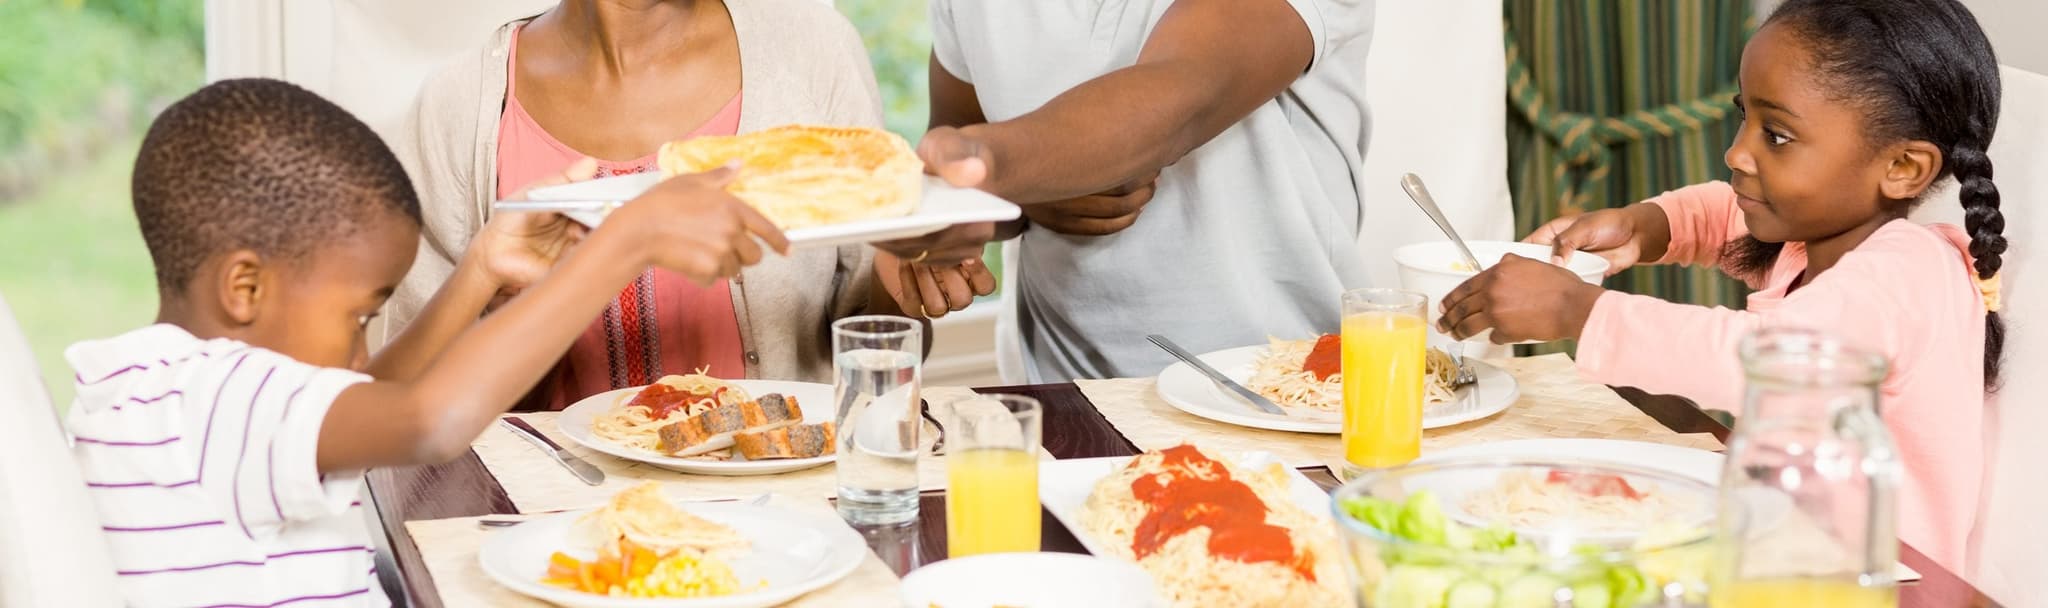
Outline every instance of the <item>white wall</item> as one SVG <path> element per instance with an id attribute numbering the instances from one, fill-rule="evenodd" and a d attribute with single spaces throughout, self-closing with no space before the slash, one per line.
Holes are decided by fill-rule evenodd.
<path id="1" fill-rule="evenodd" d="M 2048 74 L 2048 37 L 2040 33 L 2041 26 L 2048 23 L 2048 0 L 1961 0 L 1963 4 L 1973 12 L 1986 32 L 2001 63 L 2037 73 Z M 1760 18 L 1783 0 L 1756 0 L 1755 5 Z"/>

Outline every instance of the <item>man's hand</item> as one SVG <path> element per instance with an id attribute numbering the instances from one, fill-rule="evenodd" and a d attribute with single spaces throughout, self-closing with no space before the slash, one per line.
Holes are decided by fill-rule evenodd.
<path id="1" fill-rule="evenodd" d="M 995 293 L 997 280 L 978 257 L 952 266 L 934 266 L 907 263 L 886 252 L 876 255 L 875 265 L 878 282 L 906 315 L 936 319 L 954 311 L 963 310 L 973 303 L 975 297 Z"/>
<path id="2" fill-rule="evenodd" d="M 1568 270 L 1551 264 L 1509 254 L 1494 265 L 1453 290 L 1442 299 L 1442 316 L 1438 330 L 1462 340 L 1489 329 L 1493 330 L 1490 339 L 1499 345 L 1531 339 L 1543 341 L 1579 337 L 1595 303 L 1605 290 L 1596 285 L 1588 284 Z"/>
<path id="3" fill-rule="evenodd" d="M 1155 172 L 1122 186 L 1100 193 L 1073 199 L 1024 206 L 1023 214 L 1033 225 L 1064 234 L 1086 236 L 1103 236 L 1122 231 L 1133 224 L 1144 207 L 1152 198 L 1159 175 Z"/>

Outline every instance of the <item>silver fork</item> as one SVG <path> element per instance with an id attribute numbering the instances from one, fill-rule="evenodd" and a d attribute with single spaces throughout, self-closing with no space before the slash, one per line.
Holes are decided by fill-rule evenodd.
<path id="1" fill-rule="evenodd" d="M 1452 389 L 1475 383 L 1476 375 L 1472 367 L 1465 362 L 1465 342 L 1457 341 L 1451 357 L 1456 368 L 1456 374 L 1452 383 Z"/>

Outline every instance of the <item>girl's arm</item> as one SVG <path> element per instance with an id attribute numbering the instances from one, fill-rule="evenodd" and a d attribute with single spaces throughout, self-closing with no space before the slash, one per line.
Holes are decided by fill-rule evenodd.
<path id="1" fill-rule="evenodd" d="M 1660 259 L 1655 257 L 1652 263 L 1703 266 L 1717 266 L 1719 262 L 1721 248 L 1728 242 L 1748 234 L 1734 191 L 1726 182 L 1715 181 L 1694 185 L 1664 193 L 1645 202 L 1661 211 L 1669 227 L 1668 242 Z"/>
<path id="2" fill-rule="evenodd" d="M 1739 411 L 1745 379 L 1737 348 L 1746 335 L 1760 328 L 1782 326 L 1808 328 L 1831 333 L 1889 357 L 1908 348 L 1903 331 L 1925 331 L 1930 319 L 1906 317 L 1927 309 L 1927 303 L 1915 301 L 1913 282 L 1898 269 L 1886 271 L 1867 259 L 1852 265 L 1839 265 L 1763 313 L 1674 303 L 1652 297 L 1608 291 L 1598 299 L 1578 340 L 1577 365 L 1584 378 L 1595 383 L 1635 387 L 1652 393 L 1682 395 L 1705 407 Z"/>

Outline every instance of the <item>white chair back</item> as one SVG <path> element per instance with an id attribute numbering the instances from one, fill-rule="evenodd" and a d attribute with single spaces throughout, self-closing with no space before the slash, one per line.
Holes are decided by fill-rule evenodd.
<path id="1" fill-rule="evenodd" d="M 2038 439 L 2040 430 L 2048 427 L 2048 377 L 2034 372 L 2048 368 L 2048 253 L 2048 166 L 2048 77 L 2007 66 L 2000 71 L 2003 88 L 2000 123 L 1989 151 L 2007 225 L 2004 234 L 2012 244 L 2003 258 L 2003 318 L 2007 326 L 2003 388 L 1990 399 L 1984 447 L 1990 471 L 1977 526 L 1973 534 L 1967 579 L 1998 601 L 2011 606 L 2048 606 L 2048 590 L 2039 578 L 2048 568 L 2048 523 L 2040 516 L 2048 511 L 2048 485 L 2042 484 L 2041 465 L 2048 462 L 2048 443 Z M 1914 215 L 1916 221 L 1962 224 L 1962 213 L 1953 186 L 1926 201 Z"/>
<path id="2" fill-rule="evenodd" d="M 0 607 L 79 606 L 120 606 L 114 571 L 96 513 L 75 463 L 28 344 L 5 301 L 0 296 L 0 421 L 0 445 L 8 446 L 7 455 L 0 459 Z"/>

